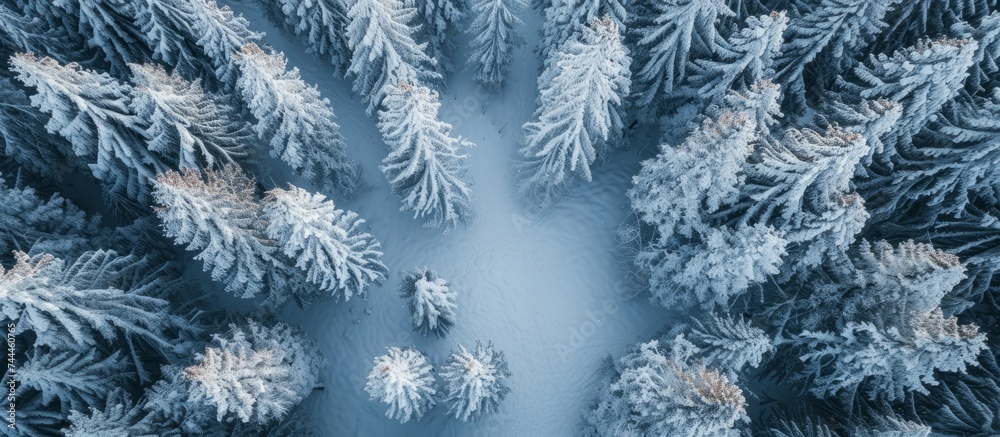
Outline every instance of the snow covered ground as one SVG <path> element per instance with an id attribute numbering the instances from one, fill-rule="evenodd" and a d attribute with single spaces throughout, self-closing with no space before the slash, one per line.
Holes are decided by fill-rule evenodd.
<path id="1" fill-rule="evenodd" d="M 631 149 L 615 153 L 609 162 L 596 168 L 593 183 L 576 186 L 573 195 L 542 214 L 530 214 L 515 194 L 516 170 L 511 166 L 522 135 L 521 127 L 534 110 L 539 63 L 532 51 L 541 17 L 537 10 L 520 11 L 525 24 L 520 30 L 529 42 L 516 51 L 508 87 L 496 96 L 475 84 L 467 71 L 454 73 L 441 93 L 442 119 L 454 125 L 454 133 L 470 139 L 478 145 L 468 152 L 469 175 L 477 217 L 469 228 L 458 228 L 448 237 L 399 211 L 400 198 L 391 193 L 378 165 L 387 152 L 373 120 L 365 115 L 363 102 L 351 92 L 349 81 L 335 76 L 330 65 L 306 52 L 301 41 L 273 26 L 254 1 L 223 1 L 249 20 L 253 29 L 267 33 L 266 42 L 286 54 L 290 65 L 299 68 L 305 81 L 318 85 L 323 96 L 330 99 L 349 146 L 348 155 L 361 163 L 370 189 L 351 201 L 336 200 L 338 207 L 353 210 L 366 219 L 372 233 L 383 243 L 384 261 L 393 274 L 383 286 L 370 289 L 368 301 L 324 302 L 303 311 L 290 306 L 281 318 L 304 327 L 320 344 L 330 363 L 322 376 L 325 388 L 306 399 L 306 406 L 324 435 L 461 435 L 572 436 L 599 380 L 597 372 L 606 355 L 618 356 L 636 337 L 648 337 L 663 327 L 670 316 L 667 311 L 651 306 L 644 298 L 630 298 L 613 254 L 617 228 L 628 212 L 625 192 L 638 168 L 640 151 L 654 147 L 648 138 L 636 138 Z M 449 352 L 460 344 L 472 347 L 476 341 L 491 342 L 506 353 L 512 373 L 511 392 L 497 415 L 469 425 L 446 417 L 446 407 L 438 405 L 419 421 L 400 424 L 385 417 L 383 406 L 369 400 L 363 388 L 373 358 L 390 346 L 415 346 L 429 354 L 435 365 L 443 364 Z M 427 265 L 452 283 L 458 294 L 458 323 L 446 339 L 424 338 L 412 330 L 404 301 L 395 295 L 400 271 Z M 279 184 L 290 179 L 281 163 L 270 177 Z M 466 55 L 464 39 L 453 59 L 461 67 Z"/>

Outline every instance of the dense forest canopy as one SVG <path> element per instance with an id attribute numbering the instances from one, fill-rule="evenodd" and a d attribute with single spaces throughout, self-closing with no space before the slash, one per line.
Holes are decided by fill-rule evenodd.
<path id="1" fill-rule="evenodd" d="M 481 149 L 442 116 L 448 83 L 467 75 L 491 97 L 508 93 L 516 51 L 531 48 L 539 63 L 533 114 L 519 121 L 512 159 L 488 164 L 511 168 L 518 177 L 509 184 L 526 211 L 544 215 L 588 186 L 606 184 L 599 170 L 634 145 L 637 132 L 652 132 L 657 144 L 637 151 L 643 160 L 622 200 L 630 206 L 615 253 L 635 295 L 678 316 L 654 322 L 662 329 L 608 359 L 572 434 L 603 436 L 699 436 L 1000 435 L 999 290 L 992 282 L 1000 264 L 1000 10 L 997 0 L 538 0 L 258 0 L 269 19 L 325 65 L 320 74 L 346 80 L 378 135 L 381 175 L 364 174 L 336 116 L 342 105 L 330 97 L 245 18 L 213 0 L 0 0 L 0 308 L 9 324 L 7 381 L 13 381 L 7 435 L 309 435 L 317 432 L 300 403 L 327 383 L 320 372 L 331 363 L 316 339 L 280 317 L 283 308 L 365 299 L 398 271 L 399 297 L 415 333 L 453 347 L 447 357 L 379 343 L 357 385 L 389 419 L 415 426 L 431 410 L 454 422 L 479 422 L 501 413 L 523 387 L 512 383 L 518 363 L 488 339 L 449 338 L 463 319 L 465 283 L 428 266 L 388 265 L 379 232 L 341 202 L 369 193 L 378 178 L 395 209 L 450 238 L 474 226 L 476 183 L 467 161 Z M 79 184 L 99 188 L 77 203 L 64 194 Z M 302 183 L 277 185 L 269 175 L 278 167 Z M 212 280 L 201 288 L 191 262 Z M 524 24 L 541 21 L 537 35 Z"/>

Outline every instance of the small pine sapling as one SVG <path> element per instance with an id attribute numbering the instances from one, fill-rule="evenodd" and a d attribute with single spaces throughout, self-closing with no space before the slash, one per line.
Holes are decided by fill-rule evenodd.
<path id="1" fill-rule="evenodd" d="M 418 268 L 403 274 L 398 294 L 407 301 L 414 329 L 418 330 L 422 335 L 426 336 L 432 333 L 438 337 L 444 337 L 455 323 L 456 319 L 455 313 L 456 305 L 455 300 L 456 292 L 450 289 L 451 284 L 444 279 L 439 277 L 435 271 L 424 268 Z"/>
<path id="2" fill-rule="evenodd" d="M 478 342 L 473 352 L 460 345 L 458 352 L 453 352 L 439 374 L 446 383 L 445 401 L 448 405 L 449 414 L 462 421 L 477 421 L 487 414 L 493 414 L 497 412 L 500 404 L 510 392 L 507 380 L 511 377 L 507 362 L 502 351 L 495 350 L 490 342 L 485 346 Z"/>
<path id="3" fill-rule="evenodd" d="M 367 378 L 365 389 L 372 399 L 390 405 L 385 416 L 403 423 L 415 418 L 419 420 L 429 408 L 435 405 L 436 382 L 426 355 L 412 347 L 404 349 L 389 347 L 386 354 L 375 358 L 373 367 Z"/>

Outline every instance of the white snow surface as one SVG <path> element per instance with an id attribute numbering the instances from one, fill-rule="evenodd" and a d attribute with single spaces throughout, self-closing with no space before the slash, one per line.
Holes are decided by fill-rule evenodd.
<path id="1" fill-rule="evenodd" d="M 349 80 L 336 76 L 328 62 L 307 52 L 303 42 L 273 25 L 254 1 L 224 0 L 234 11 L 247 17 L 253 30 L 267 33 L 265 41 L 288 57 L 290 67 L 298 67 L 305 82 L 318 85 L 323 97 L 330 99 L 348 146 L 347 155 L 361 163 L 369 189 L 349 201 L 327 192 L 339 208 L 357 211 L 383 246 L 390 277 L 382 286 L 369 288 L 367 301 L 356 297 L 347 302 L 323 301 L 303 311 L 292 304 L 281 313 L 282 320 L 299 325 L 318 341 L 330 364 L 320 374 L 325 387 L 303 401 L 323 436 L 576 436 L 587 406 L 596 396 L 602 359 L 621 355 L 627 346 L 639 338 L 648 339 L 668 323 L 670 312 L 650 305 L 644 296 L 632 297 L 614 254 L 617 228 L 629 213 L 625 192 L 639 167 L 639 155 L 656 145 L 637 135 L 630 149 L 613 153 L 609 161 L 595 166 L 593 182 L 574 185 L 571 195 L 541 214 L 530 214 L 514 191 L 517 174 L 512 164 L 523 135 L 522 126 L 535 110 L 536 82 L 540 64 L 533 51 L 542 19 L 538 10 L 518 11 L 525 23 L 519 30 L 529 42 L 516 50 L 507 87 L 494 96 L 471 80 L 471 70 L 460 70 L 446 79 L 446 89 L 441 89 L 441 119 L 454 125 L 454 132 L 476 143 L 467 160 L 476 216 L 472 224 L 443 237 L 440 229 L 425 228 L 408 213 L 399 211 L 401 199 L 392 193 L 378 166 L 388 152 L 372 119 L 365 115 L 365 103 L 352 93 Z M 472 349 L 477 341 L 490 342 L 505 353 L 511 371 L 510 392 L 497 414 L 469 424 L 448 417 L 444 404 L 435 406 L 420 420 L 401 424 L 384 416 L 386 407 L 369 399 L 363 388 L 373 359 L 390 346 L 415 346 L 428 354 L 436 370 L 460 344 Z M 405 302 L 395 294 L 401 271 L 424 266 L 434 269 L 457 290 L 457 323 L 446 338 L 424 337 L 413 331 Z M 309 184 L 295 178 L 282 162 L 268 159 L 266 166 L 272 169 L 264 182 L 282 186 L 288 181 L 313 190 Z M 462 67 L 468 54 L 468 35 L 461 35 L 453 63 Z"/>

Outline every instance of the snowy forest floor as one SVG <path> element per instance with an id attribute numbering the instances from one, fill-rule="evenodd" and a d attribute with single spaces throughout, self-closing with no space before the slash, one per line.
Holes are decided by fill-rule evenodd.
<path id="1" fill-rule="evenodd" d="M 529 119 L 535 107 L 536 80 L 540 64 L 533 51 L 541 16 L 536 10 L 521 11 L 525 24 L 519 29 L 529 42 L 516 50 L 507 88 L 494 95 L 472 81 L 464 66 L 468 36 L 461 35 L 453 60 L 459 71 L 451 75 L 441 93 L 441 119 L 454 125 L 454 132 L 477 143 L 468 160 L 476 218 L 468 228 L 461 227 L 446 237 L 399 210 L 400 198 L 392 193 L 378 166 L 388 152 L 371 118 L 365 115 L 363 102 L 351 92 L 351 83 L 335 75 L 328 63 L 306 52 L 304 43 L 271 23 L 255 1 L 222 1 L 249 20 L 253 30 L 267 33 L 265 40 L 288 57 L 290 67 L 300 68 L 304 81 L 318 85 L 323 96 L 330 99 L 348 146 L 348 155 L 361 163 L 369 189 L 350 201 L 334 198 L 337 206 L 358 212 L 383 245 L 384 260 L 392 275 L 383 286 L 370 288 L 367 301 L 323 302 L 305 310 L 290 306 L 280 315 L 283 320 L 300 325 L 317 340 L 330 363 L 321 376 L 325 389 L 308 397 L 304 404 L 323 435 L 450 435 L 573 436 L 600 380 L 598 372 L 606 356 L 618 356 L 637 337 L 647 338 L 665 326 L 670 314 L 649 304 L 644 297 L 631 297 L 615 257 L 616 231 L 629 212 L 625 192 L 639 167 L 640 153 L 648 154 L 656 143 L 637 135 L 630 150 L 616 152 L 608 162 L 596 168 L 593 182 L 576 186 L 573 195 L 541 214 L 530 214 L 514 192 L 516 173 L 512 163 L 522 135 L 521 125 Z M 510 394 L 497 414 L 472 425 L 451 419 L 440 404 L 419 421 L 402 424 L 384 417 L 384 406 L 369 400 L 363 386 L 373 358 L 390 346 L 417 346 L 439 366 L 459 344 L 471 347 L 477 341 L 490 342 L 506 353 L 513 374 Z M 395 295 L 400 271 L 425 266 L 435 269 L 458 290 L 458 324 L 445 339 L 425 338 L 412 330 L 404 301 Z M 280 187 L 289 181 L 305 187 L 280 162 L 272 161 L 270 178 Z"/>

